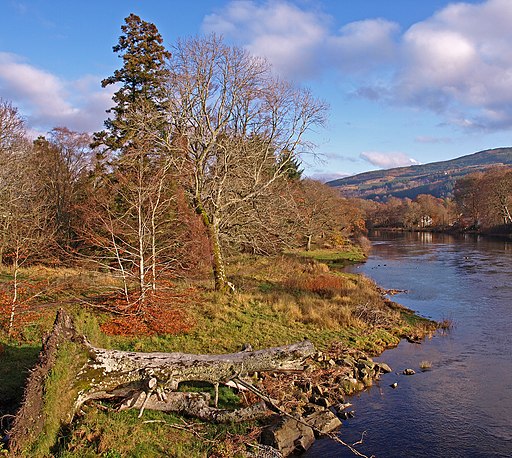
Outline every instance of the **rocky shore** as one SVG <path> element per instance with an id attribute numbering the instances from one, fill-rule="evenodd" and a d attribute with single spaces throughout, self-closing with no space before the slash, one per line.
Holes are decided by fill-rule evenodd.
<path id="1" fill-rule="evenodd" d="M 351 448 L 333 433 L 342 425 L 341 421 L 353 417 L 355 413 L 346 397 L 370 386 L 385 373 L 391 372 L 391 368 L 385 363 L 375 362 L 365 352 L 349 349 L 334 348 L 330 351 L 317 353 L 305 371 L 291 374 L 277 373 L 262 375 L 259 384 L 279 408 L 261 432 L 260 441 L 262 448 L 252 456 L 264 456 L 283 457 L 299 454 L 307 450 L 314 442 L 316 438 L 327 436 Z"/>

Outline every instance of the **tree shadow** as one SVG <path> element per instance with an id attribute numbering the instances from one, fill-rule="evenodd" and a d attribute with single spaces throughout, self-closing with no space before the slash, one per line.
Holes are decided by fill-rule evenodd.
<path id="1" fill-rule="evenodd" d="M 41 347 L 36 345 L 8 345 L 0 342 L 0 380 L 3 380 L 0 384 L 0 434 L 3 435 L 10 427 L 13 417 L 20 406 L 23 398 L 25 384 L 31 370 L 36 364 Z"/>

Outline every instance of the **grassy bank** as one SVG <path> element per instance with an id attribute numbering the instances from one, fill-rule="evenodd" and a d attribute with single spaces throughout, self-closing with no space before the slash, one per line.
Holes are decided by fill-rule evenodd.
<path id="1" fill-rule="evenodd" d="M 408 310 L 384 298 L 376 284 L 361 276 L 341 273 L 331 269 L 317 260 L 341 262 L 343 255 L 319 251 L 271 257 L 242 256 L 230 261 L 227 274 L 237 287 L 237 293 L 228 296 L 215 293 L 209 280 L 175 280 L 162 291 L 161 302 L 142 317 L 132 318 L 108 314 L 108 300 L 91 301 L 115 280 L 78 271 L 53 271 L 45 273 L 52 281 L 44 300 L 32 302 L 26 309 L 20 308 L 14 335 L 0 334 L 2 349 L 2 374 L 7 378 L 13 373 L 12 384 L 0 387 L 0 399 L 4 400 L 4 414 L 19 400 L 21 383 L 34 361 L 41 335 L 49 330 L 57 306 L 64 305 L 75 316 L 81 330 L 95 345 L 126 350 L 202 353 L 221 353 L 237 351 L 247 342 L 256 349 L 292 343 L 308 337 L 319 350 L 328 353 L 332 347 L 362 350 L 376 355 L 386 348 L 397 344 L 402 337 L 423 335 L 433 329 L 432 323 L 416 316 Z M 142 419 L 137 418 L 137 411 L 115 412 L 110 405 L 88 405 L 71 427 L 58 428 L 52 423 L 45 441 L 38 444 L 38 456 L 79 457 L 234 456 L 258 435 L 258 426 L 245 424 L 222 426 L 205 424 L 158 412 L 146 412 Z M 222 393 L 222 403 L 231 407 L 242 401 L 227 387 Z M 42 280 L 41 272 L 25 271 L 26 284 L 39 284 Z M 7 293 L 9 288 L 9 276 L 4 276 L 3 290 Z M 51 396 L 59 382 L 57 378 L 46 395 Z M 355 260 L 357 254 L 345 255 L 345 259 Z"/>

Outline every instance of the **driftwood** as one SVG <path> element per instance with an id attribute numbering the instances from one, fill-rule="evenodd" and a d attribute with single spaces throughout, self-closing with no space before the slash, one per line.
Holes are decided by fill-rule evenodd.
<path id="1" fill-rule="evenodd" d="M 76 332 L 71 318 L 61 309 L 57 316 L 51 335 L 45 340 L 38 365 L 29 378 L 22 406 L 16 417 L 10 433 L 10 448 L 14 455 L 21 453 L 29 439 L 37 436 L 43 429 L 45 407 L 43 393 L 45 380 L 54 365 L 59 345 L 66 341 L 73 341 L 87 356 L 87 361 L 76 375 L 72 387 L 62 387 L 77 392 L 67 416 L 69 421 L 86 401 L 115 398 L 120 401 L 120 409 L 137 408 L 142 416 L 144 409 L 150 409 L 176 412 L 208 421 L 220 422 L 253 420 L 269 413 L 264 402 L 233 411 L 210 407 L 210 396 L 206 393 L 185 393 L 176 391 L 181 382 L 198 381 L 212 383 L 217 389 L 219 383 L 236 383 L 246 376 L 256 372 L 276 372 L 303 369 L 305 359 L 313 355 L 315 351 L 314 346 L 307 340 L 291 345 L 255 351 L 242 351 L 237 353 L 217 355 L 198 355 L 179 353 L 145 353 L 110 350 L 95 347 L 83 336 Z"/>

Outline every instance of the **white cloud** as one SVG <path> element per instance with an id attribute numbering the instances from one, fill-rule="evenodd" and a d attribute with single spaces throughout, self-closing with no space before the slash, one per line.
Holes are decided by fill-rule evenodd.
<path id="1" fill-rule="evenodd" d="M 421 107 L 427 107 L 445 116 L 451 124 L 473 129 L 499 129 L 512 127 L 512 55 L 509 50 L 512 39 L 512 2 L 508 0 L 489 0 L 479 4 L 458 3 L 448 6 L 427 20 L 414 25 L 404 34 L 402 42 L 403 60 L 396 79 L 392 82 L 395 101 Z"/>
<path id="2" fill-rule="evenodd" d="M 324 42 L 327 31 L 325 25 L 326 17 L 316 13 L 304 11 L 289 3 L 269 1 L 260 5 L 252 1 L 232 1 L 221 12 L 206 16 L 203 22 L 203 31 L 218 33 L 230 38 L 235 36 L 237 41 L 241 41 L 250 52 L 257 55 L 266 57 L 274 66 L 277 71 L 289 77 L 300 75 L 313 75 L 317 70 L 318 47 Z"/>
<path id="3" fill-rule="evenodd" d="M 425 144 L 441 144 L 452 143 L 453 141 L 451 138 L 447 137 L 422 136 L 419 136 L 414 139 L 415 142 Z"/>
<path id="4" fill-rule="evenodd" d="M 414 165 L 420 164 L 416 159 L 411 158 L 404 153 L 400 152 L 392 152 L 386 153 L 382 152 L 370 151 L 368 152 L 362 152 L 360 155 L 361 158 L 374 165 L 380 168 L 386 169 L 390 168 Z"/>
<path id="5" fill-rule="evenodd" d="M 100 129 L 106 116 L 105 110 L 112 105 L 111 98 L 113 92 L 106 90 L 101 90 L 99 77 L 87 76 L 75 81 L 66 81 L 44 70 L 29 64 L 19 56 L 8 53 L 0 52 L 0 97 L 10 101 L 26 116 L 29 129 L 33 132 L 43 133 L 56 126 L 64 126 L 77 131 L 92 131 Z"/>
<path id="6" fill-rule="evenodd" d="M 350 23 L 341 28 L 339 34 L 328 37 L 328 45 L 329 57 L 333 59 L 340 70 L 344 71 L 361 72 L 376 68 L 382 65 L 387 65 L 395 60 L 397 53 L 397 46 L 393 37 L 398 32 L 399 28 L 397 24 L 386 20 L 377 18 L 378 19 L 369 19 Z"/>
<path id="7" fill-rule="evenodd" d="M 310 178 L 324 183 L 331 181 L 339 179 L 344 178 L 350 175 L 351 174 L 340 172 L 324 172 L 316 170 L 311 174 L 307 174 L 309 179 Z"/>
<path id="8" fill-rule="evenodd" d="M 350 81 L 355 86 L 351 95 L 435 111 L 446 123 L 468 130 L 495 130 L 512 128 L 512 54 L 509 49 L 512 38 L 512 0 L 489 0 L 476 3 L 451 3 L 428 18 L 413 25 L 407 30 L 401 31 L 396 23 L 380 18 L 371 18 L 342 25 L 338 30 L 334 30 L 335 19 L 313 7 L 314 3 L 303 2 L 309 9 L 284 1 L 233 0 L 217 13 L 204 17 L 203 31 L 220 33 L 240 43 L 253 53 L 267 57 L 278 72 L 289 78 L 298 79 L 318 77 L 333 70 L 338 71 L 340 82 L 355 76 L 359 79 Z"/>
<path id="9" fill-rule="evenodd" d="M 367 70 L 392 59 L 396 53 L 396 45 L 392 37 L 398 30 L 397 24 L 381 19 L 371 19 L 346 24 L 337 33 L 330 30 L 334 18 L 316 10 L 302 10 L 297 6 L 285 1 L 268 1 L 259 4 L 254 1 L 232 1 L 220 12 L 206 16 L 203 22 L 203 31 L 218 33 L 242 43 L 252 53 L 266 57 L 273 65 L 277 72 L 289 78 L 307 78 L 320 75 L 326 70 L 334 67 L 343 72 L 359 72 Z"/>

